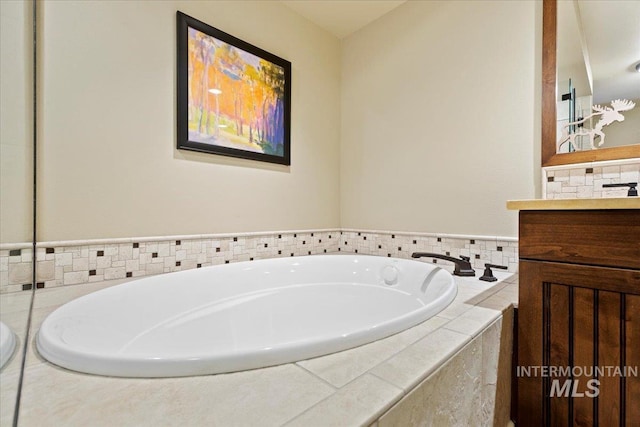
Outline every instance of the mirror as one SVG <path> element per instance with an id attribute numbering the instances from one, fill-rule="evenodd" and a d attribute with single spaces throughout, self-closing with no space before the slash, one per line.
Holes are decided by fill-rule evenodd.
<path id="1" fill-rule="evenodd" d="M 0 63 L 2 79 L 0 79 L 0 319 L 0 361 L 4 362 L 0 372 L 0 425 L 14 425 L 14 415 L 22 367 L 23 355 L 28 332 L 28 318 L 34 289 L 32 254 L 33 246 L 34 144 L 33 59 L 34 55 L 33 38 L 34 29 L 33 8 L 35 2 L 25 1 L 0 1 Z"/>
<path id="2" fill-rule="evenodd" d="M 564 1 L 544 0 L 543 5 L 542 112 L 542 166 L 556 165 L 640 157 L 640 74 L 634 70 L 639 61 L 637 42 L 640 38 L 640 29 L 637 25 L 637 18 L 640 14 L 640 2 L 597 0 L 568 0 Z M 614 120 L 607 126 L 601 129 L 605 139 L 599 135 L 599 127 L 608 121 L 602 112 L 592 108 L 598 105 L 620 113 L 625 119 L 621 122 Z M 629 110 L 630 104 L 611 102 L 617 99 L 625 99 L 635 102 L 635 108 Z"/>

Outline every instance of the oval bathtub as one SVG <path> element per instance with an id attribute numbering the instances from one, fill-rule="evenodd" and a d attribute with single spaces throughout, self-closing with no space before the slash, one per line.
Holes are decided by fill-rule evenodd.
<path id="1" fill-rule="evenodd" d="M 37 337 L 37 349 L 44 358 L 55 364 L 72 370 L 101 375 L 132 377 L 171 377 L 223 373 L 263 367 L 307 359 L 351 348 L 389 336 L 421 323 L 441 311 L 455 298 L 457 288 L 451 274 L 434 265 L 416 261 L 372 256 L 344 255 L 316 255 L 235 263 L 148 277 L 98 291 L 67 303 L 50 314 L 42 324 Z"/>

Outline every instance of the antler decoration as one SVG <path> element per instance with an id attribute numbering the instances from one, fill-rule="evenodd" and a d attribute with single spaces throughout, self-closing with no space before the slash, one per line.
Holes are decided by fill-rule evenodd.
<path id="1" fill-rule="evenodd" d="M 632 109 L 635 107 L 635 103 L 629 100 L 623 99 L 617 99 L 613 101 L 612 100 L 611 104 L 614 110 L 617 111 L 627 111 Z"/>

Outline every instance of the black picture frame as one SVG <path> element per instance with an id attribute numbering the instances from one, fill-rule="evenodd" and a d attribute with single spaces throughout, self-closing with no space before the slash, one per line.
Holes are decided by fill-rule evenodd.
<path id="1" fill-rule="evenodd" d="M 182 149 L 286 165 L 290 165 L 291 89 L 291 63 L 286 60 L 178 11 L 177 13 L 177 148 Z"/>

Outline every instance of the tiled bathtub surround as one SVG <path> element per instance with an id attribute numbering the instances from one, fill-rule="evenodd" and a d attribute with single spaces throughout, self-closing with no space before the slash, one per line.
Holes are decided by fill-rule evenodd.
<path id="1" fill-rule="evenodd" d="M 470 257 L 473 268 L 484 268 L 485 263 L 507 266 L 509 271 L 513 272 L 517 271 L 518 261 L 518 244 L 516 238 L 481 236 L 471 236 L 425 233 L 399 232 L 344 229 L 339 243 L 341 252 L 356 253 L 403 258 L 410 258 L 413 252 L 431 252 L 454 257 L 465 256 Z M 435 262 L 452 265 L 448 262 L 439 260 Z"/>
<path id="2" fill-rule="evenodd" d="M 37 288 L 98 282 L 106 280 L 152 275 L 233 262 L 279 257 L 307 255 L 338 252 L 340 230 L 313 230 L 309 231 L 228 234 L 197 236 L 172 236 L 153 238 L 137 238 L 39 243 L 37 247 Z M 31 284 L 31 249 L 17 249 L 13 247 L 0 249 L 0 293 L 12 292 L 29 288 L 25 284 Z"/>
<path id="3" fill-rule="evenodd" d="M 150 239 L 129 239 L 125 241 L 102 243 L 91 241 L 76 243 L 71 245 L 49 244 L 45 247 L 41 245 L 37 248 L 37 281 L 47 288 L 66 285 L 97 282 L 108 280 L 159 274 L 228 263 L 269 258 L 333 253 L 338 251 L 340 232 L 336 230 L 311 231 L 250 234 L 218 235 L 197 237 L 191 236 L 177 236 L 160 240 Z"/>
<path id="4" fill-rule="evenodd" d="M 56 367 L 40 358 L 32 345 L 28 346 L 19 417 L 21 426 L 37 426 L 45 420 L 51 425 L 79 426 L 94 425 L 236 425 L 287 426 L 369 425 L 376 422 L 381 426 L 432 424 L 437 425 L 504 425 L 508 422 L 512 318 L 509 306 L 517 299 L 517 277 L 513 276 L 494 285 L 471 278 L 456 278 L 459 288 L 456 300 L 439 314 L 423 323 L 391 337 L 349 350 L 295 363 L 235 373 L 178 378 L 139 379 L 103 377 L 78 373 Z M 123 280 L 42 290 L 36 293 L 31 326 L 37 330 L 43 319 L 58 306 L 87 293 L 123 282 Z M 485 305 L 491 299 L 494 307 Z"/>
<path id="5" fill-rule="evenodd" d="M 598 162 L 543 168 L 543 198 L 548 199 L 602 198 L 626 197 L 628 188 L 602 188 L 603 184 L 634 182 L 640 182 L 640 159 L 631 159 L 629 160 Z"/>
<path id="6" fill-rule="evenodd" d="M 24 290 L 30 290 L 32 287 L 32 255 L 33 251 L 30 243 L 18 243 L 16 244 L 8 244 L 0 246 L 0 293 L 14 292 Z"/>
<path id="7" fill-rule="evenodd" d="M 280 257 L 310 255 L 339 252 L 408 258 L 416 251 L 434 252 L 455 257 L 469 255 L 475 268 L 483 268 L 485 263 L 490 263 L 507 266 L 511 272 L 517 271 L 517 239 L 480 236 L 472 236 L 368 230 L 342 230 L 334 229 L 260 233 L 247 233 L 199 236 L 172 236 L 168 237 L 56 242 L 40 243 L 37 248 L 37 287 L 42 288 L 91 283 L 131 277 L 139 277 L 235 262 Z M 1 271 L 0 293 L 30 289 L 31 277 L 31 248 L 8 250 L 0 251 Z M 443 261 L 437 261 L 445 265 L 452 265 Z"/>

